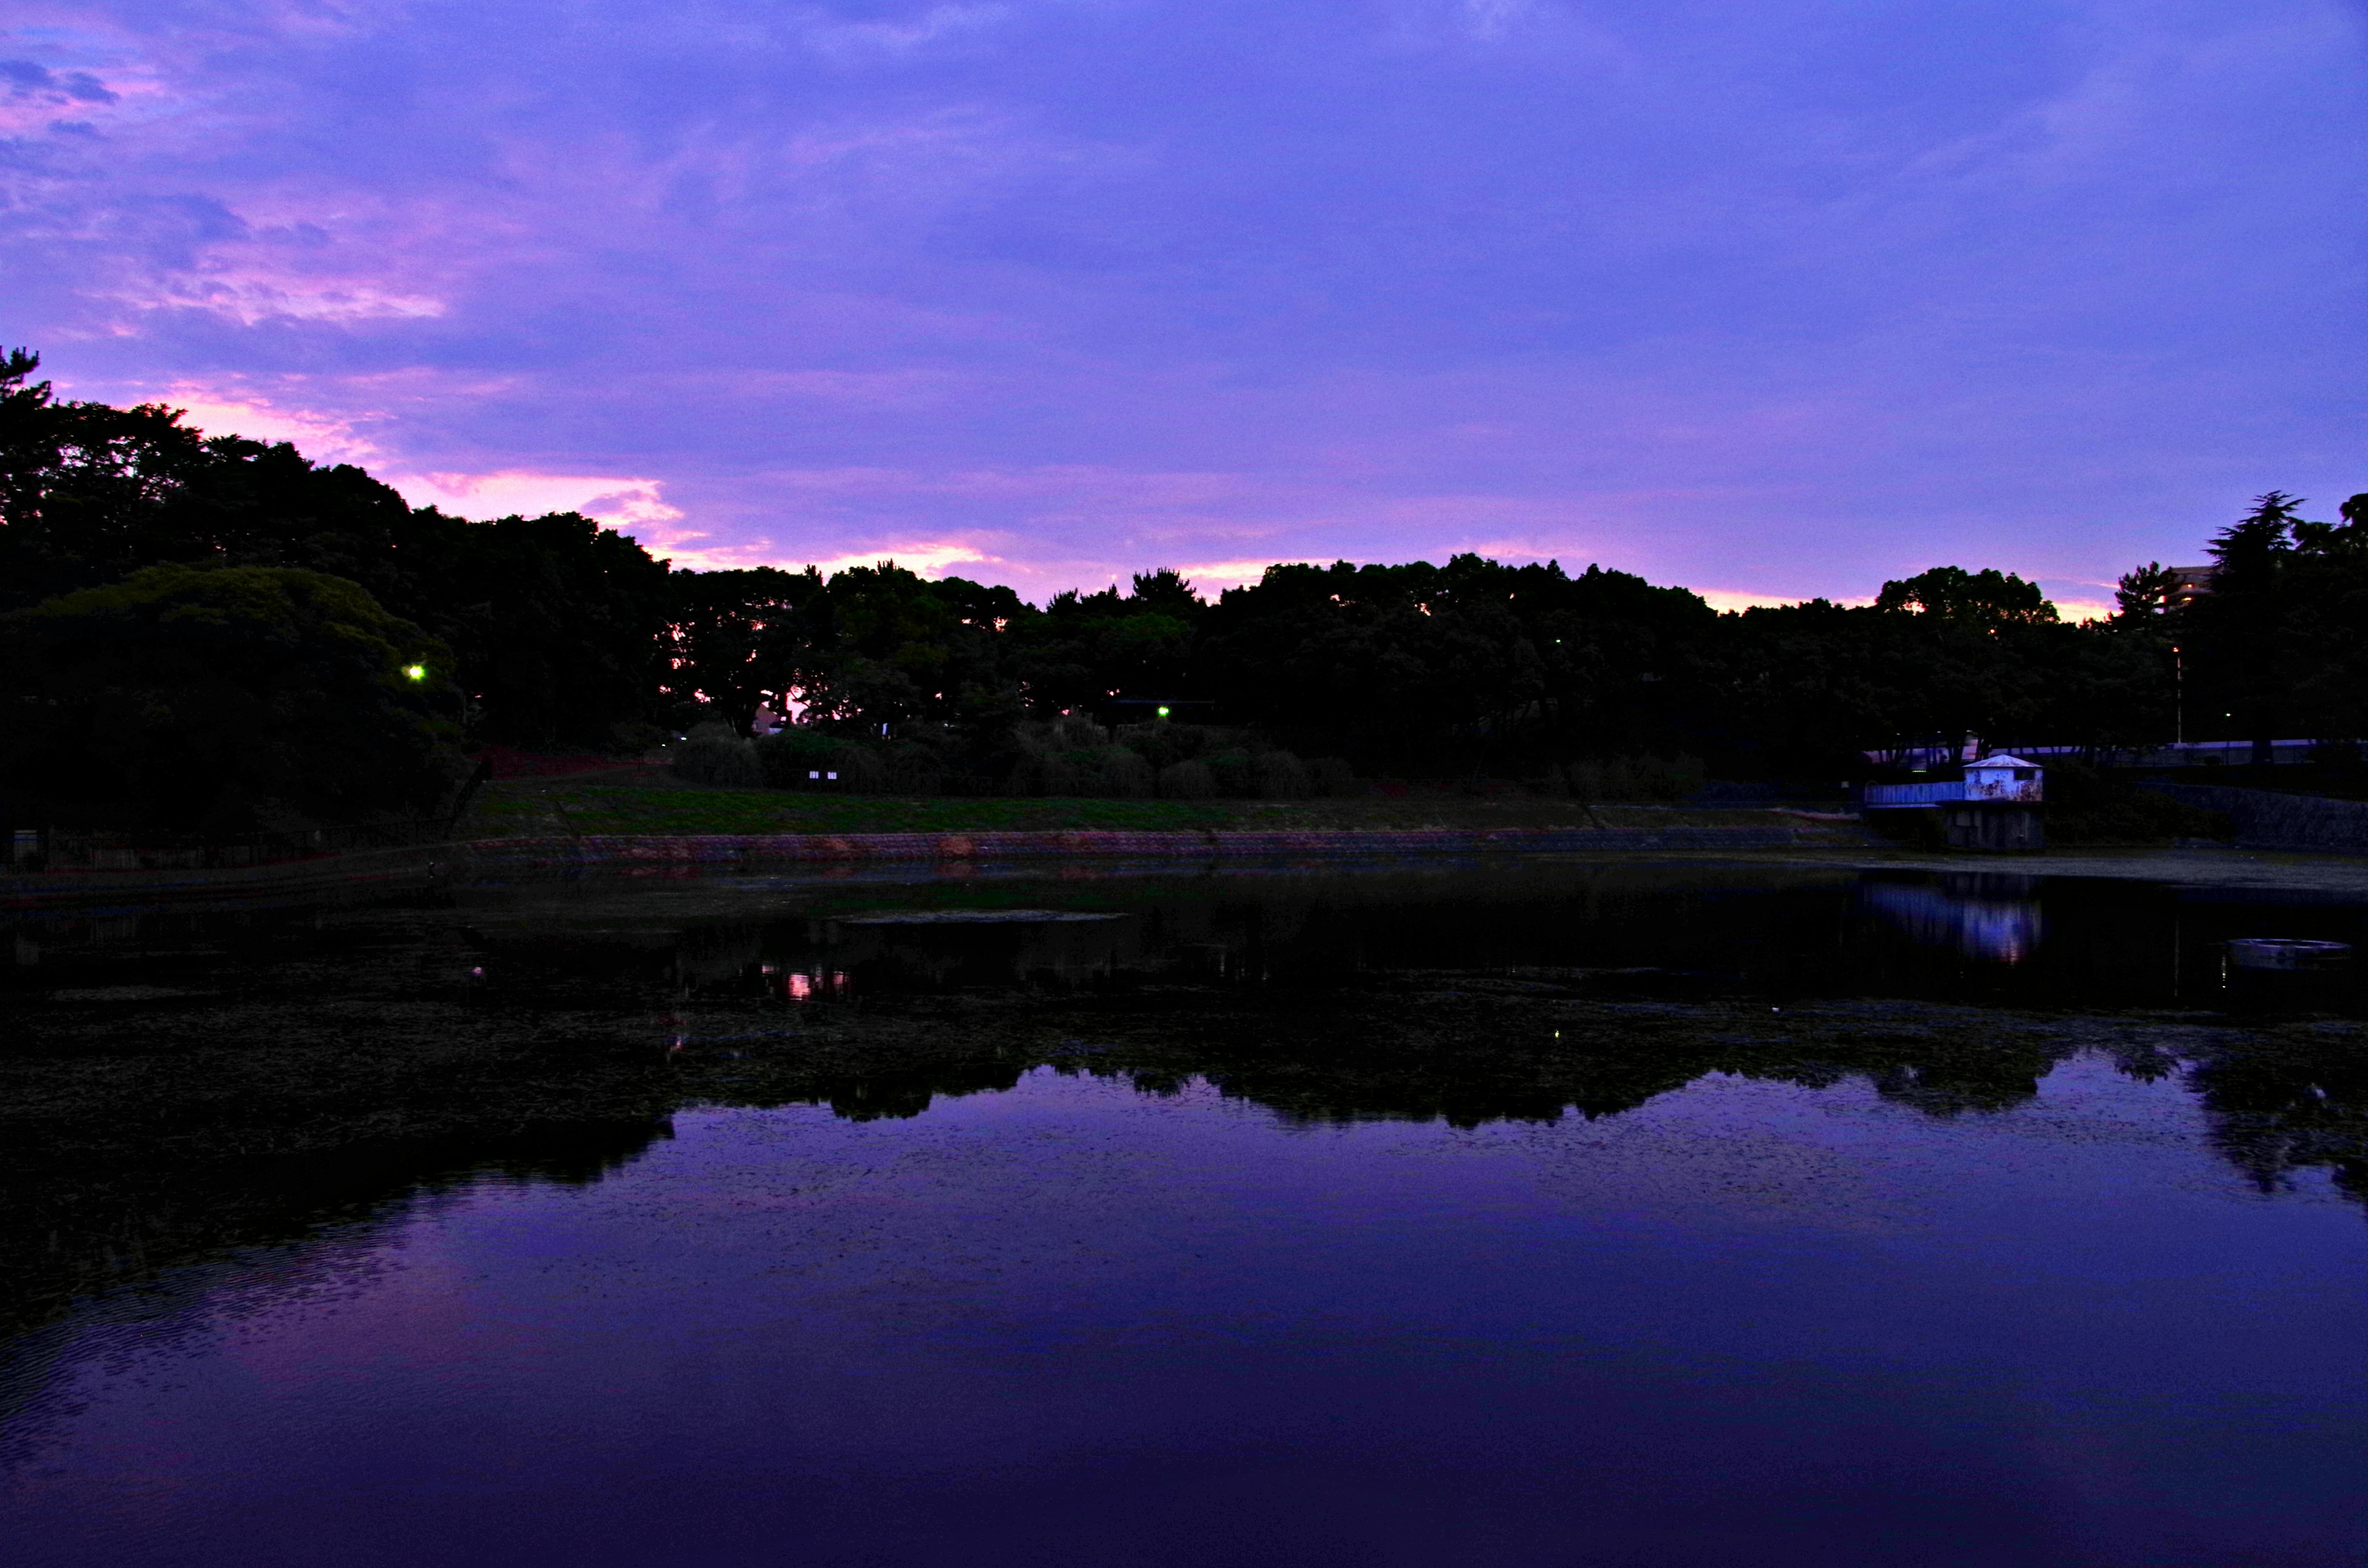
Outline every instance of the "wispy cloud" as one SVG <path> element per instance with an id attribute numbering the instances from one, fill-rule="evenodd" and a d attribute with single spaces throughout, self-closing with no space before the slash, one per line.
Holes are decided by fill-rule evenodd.
<path id="1" fill-rule="evenodd" d="M 240 325 L 250 327 L 279 321 L 336 324 L 431 318 L 444 313 L 445 302 L 427 296 L 388 292 L 367 284 L 310 283 L 258 272 L 225 269 L 200 273 L 165 274 L 143 280 L 147 286 L 112 290 L 112 299 L 136 311 L 198 310 L 216 313 Z"/>
<path id="2" fill-rule="evenodd" d="M 356 420 L 299 407 L 281 406 L 263 397 L 185 381 L 175 384 L 155 400 L 184 411 L 185 423 L 211 436 L 242 436 L 254 440 L 292 443 L 315 462 L 368 465 L 381 461 L 385 455 L 380 447 L 356 430 Z"/>
<path id="3" fill-rule="evenodd" d="M 2368 62 L 2358 7 L 2329 0 L 2189 7 L 2007 0 L 1987 8 L 1874 7 L 1840 27 L 1824 0 L 1708 9 L 1554 0 L 1398 0 L 1346 7 L 712 0 L 692 11 L 606 0 L 471 7 L 212 0 L 202 6 L 25 0 L 0 41 L 0 260 L 16 334 L 80 388 L 174 389 L 204 414 L 355 459 L 456 511 L 593 508 L 690 562 L 900 561 L 1049 590 L 1176 562 L 1216 584 L 1280 559 L 1440 559 L 1460 549 L 1617 566 L 1747 598 L 1844 595 L 1944 560 L 2095 585 L 2138 559 L 2179 556 L 2263 488 L 2339 497 L 2359 489 L 2360 363 L 2368 328 Z"/>
<path id="4" fill-rule="evenodd" d="M 664 502 L 662 482 L 643 478 L 553 473 L 512 470 L 476 474 L 447 472 L 390 475 L 390 481 L 414 506 L 434 506 L 453 515 L 477 520 L 511 516 L 575 511 L 617 527 L 673 525 L 682 517 L 682 511 Z"/>

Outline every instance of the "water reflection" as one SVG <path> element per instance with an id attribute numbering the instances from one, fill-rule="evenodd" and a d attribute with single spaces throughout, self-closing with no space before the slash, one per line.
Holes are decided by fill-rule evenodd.
<path id="1" fill-rule="evenodd" d="M 1923 944 L 1952 948 L 1969 957 L 1990 962 L 2017 965 L 2036 955 L 2045 926 L 2032 879 L 1986 875 L 1946 875 L 1929 882 L 1870 881 L 1860 890 L 1863 905 Z"/>
<path id="2" fill-rule="evenodd" d="M 483 941 L 495 962 L 561 968 L 572 948 L 644 976 L 660 962 L 686 990 L 740 984 L 759 974 L 791 1000 L 1018 985 L 1084 988 L 1170 978 L 1292 986 L 1428 969 L 1510 972 L 1531 968 L 1651 971 L 1692 992 L 1722 986 L 1783 997 L 1898 996 L 1994 1005 L 2089 1007 L 2242 1005 L 2226 943 L 2258 936 L 2357 944 L 2368 938 L 2358 903 L 2316 894 L 2267 903 L 2262 892 L 2026 876 L 1827 872 L 1695 863 L 1310 873 L 1292 869 L 1133 879 L 1120 874 L 957 881 L 686 879 L 472 891 L 436 909 Z M 201 969 L 207 957 L 297 952 L 352 914 L 295 908 L 203 914 L 161 912 L 9 921 L 17 963 L 0 971 L 0 994 L 66 987 L 77 971 Z M 2343 965 L 2312 1006 L 2362 1011 L 2362 965 Z"/>
<path id="3" fill-rule="evenodd" d="M 2080 1059 L 2050 1076 L 2048 1117 L 1902 1117 L 1845 1076 L 1825 1090 L 1721 1075 L 1592 1125 L 1462 1133 L 1395 1124 L 1283 1134 L 1184 1079 L 1154 1114 L 1117 1074 L 1037 1072 L 916 1123 L 706 1109 L 598 1187 L 466 1184 L 290 1247 L 178 1272 L 136 1322 L 91 1309 L 20 1346 L 0 1382 L 22 1396 L 0 1434 L 24 1462 L 0 1470 L 0 1518 L 28 1568 L 82 1562 L 894 1562 L 1196 1568 L 1206 1562 L 1567 1564 L 1576 1540 L 1601 1562 L 2111 1567 L 2185 1561 L 2343 1563 L 2357 1559 L 2362 1228 L 2333 1204 L 2252 1199 L 2212 1168 L 2177 1090 L 2136 1085 Z M 1364 1099 L 1345 1055 L 1315 1069 L 1340 1103 Z"/>
<path id="4" fill-rule="evenodd" d="M 307 1173 L 293 1189 L 387 1197 L 465 1158 L 587 1125 L 655 1125 L 684 1104 L 821 1105 L 853 1121 L 915 1117 L 946 1097 L 1004 1091 L 1039 1065 L 1167 1095 L 1197 1084 L 1301 1125 L 1433 1119 L 1461 1127 L 1621 1117 L 1718 1074 L 1818 1088 L 1857 1084 L 1932 1118 L 1972 1119 L 2027 1104 L 2048 1072 L 2092 1048 L 2136 1080 L 2177 1079 L 2199 1096 L 2227 1158 L 2267 1189 L 2324 1169 L 2348 1192 L 2364 1190 L 2359 968 L 2260 975 L 2226 965 L 2229 940 L 2263 934 L 2358 943 L 2361 908 L 2127 883 L 1725 869 L 1702 864 L 925 885 L 645 884 L 349 908 L 20 921 L 0 1087 L 1 1293 L 44 1312 L 74 1290 L 283 1222 L 290 1171 L 350 1167 L 351 1184 Z"/>
<path id="5" fill-rule="evenodd" d="M 2368 1202 L 2368 1043 L 2350 971 L 2273 975 L 2338 989 L 2256 998 L 2223 972 L 2230 940 L 2268 933 L 2356 941 L 2356 907 L 2260 904 L 2142 886 L 1688 869 L 765 891 L 430 903 L 190 927 L 136 919 L 28 927 L 34 958 L 10 970 L 0 1113 L 0 1513 L 42 1561 L 213 1561 L 299 1536 L 349 1561 L 539 1561 L 565 1535 L 572 1561 L 1199 1562 L 1318 1560 L 1360 1528 L 1360 1562 L 1452 1562 L 1519 1520 L 1536 1548 L 1488 1561 L 1565 1562 L 1571 1539 L 1620 1542 L 1621 1561 L 1896 1562 L 1909 1538 L 1952 1562 L 2182 1561 L 2144 1542 L 2153 1512 L 2209 1490 L 2259 1542 L 2226 1434 L 2278 1431 L 2277 1496 L 2340 1492 L 2352 1322 L 2333 1313 L 2361 1230 L 2328 1192 Z M 1982 1523 L 2065 1490 L 2026 1461 L 2032 1409 L 2126 1479 L 2172 1418 L 2197 1460 L 2083 1558 L 2061 1519 L 1998 1533 Z M 1513 1453 L 1537 1461 L 1479 1517 L 1389 1513 L 1396 1495 L 1462 1496 Z M 1670 1547 L 1707 1494 L 1757 1534 Z M 1783 1525 L 1806 1497 L 1819 1521 L 1897 1506 L 1847 1551 L 1826 1525 Z M 922 1517 L 954 1521 L 901 1557 L 878 1544 Z M 751 1537 L 692 1551 L 713 1522 L 754 1519 Z M 8 1460 L 40 1453 L 39 1482 L 8 1493 Z M 1907 1452 L 1874 1495 L 1866 1456 Z M 141 1469 L 170 1449 L 171 1488 Z M 1964 1494 L 1934 1513 L 1934 1474 Z"/>

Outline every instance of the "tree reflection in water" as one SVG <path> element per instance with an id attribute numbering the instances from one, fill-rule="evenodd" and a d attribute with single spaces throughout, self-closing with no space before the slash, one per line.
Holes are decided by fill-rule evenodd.
<path id="1" fill-rule="evenodd" d="M 1715 1073 L 1820 1087 L 1853 1081 L 1932 1117 L 1995 1114 L 2028 1101 L 2068 1056 L 2091 1050 L 2139 1080 L 2179 1079 L 2199 1097 L 2224 1156 L 2265 1191 L 2322 1168 L 2352 1198 L 2368 1197 L 2368 1070 L 2354 976 L 2312 994 L 2313 1015 L 2219 990 L 2214 944 L 2272 917 L 2146 885 L 1882 878 L 1690 865 L 1318 875 L 764 892 L 761 918 L 727 885 L 676 903 L 611 891 L 288 915 L 208 928 L 181 919 L 22 928 L 0 1103 L 0 1292 L 19 1324 L 54 1315 L 75 1295 L 224 1249 L 287 1239 L 484 1169 L 538 1181 L 593 1181 L 690 1105 L 824 1105 L 849 1119 L 919 1116 L 939 1097 L 1000 1092 L 1037 1067 L 1121 1079 L 1153 1096 L 1198 1082 L 1298 1122 L 1436 1119 L 1459 1126 L 1617 1116 Z M 2277 930 L 2355 938 L 2358 910 L 2280 908 Z M 882 918 L 960 897 L 995 919 Z"/>

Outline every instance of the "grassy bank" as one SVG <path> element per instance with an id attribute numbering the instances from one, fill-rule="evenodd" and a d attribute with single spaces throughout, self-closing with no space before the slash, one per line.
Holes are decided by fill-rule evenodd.
<path id="1" fill-rule="evenodd" d="M 1182 832 L 1235 829 L 1326 829 L 1576 827 L 1652 827 L 1767 824 L 1771 814 L 1749 809 L 1604 805 L 1522 795 L 1461 795 L 1445 792 L 1299 801 L 1099 799 L 1064 797 L 914 797 L 820 794 L 683 784 L 656 767 L 603 774 L 496 782 L 481 790 L 463 832 L 473 837 L 531 836 L 559 834 L 823 834 L 1101 830 Z"/>

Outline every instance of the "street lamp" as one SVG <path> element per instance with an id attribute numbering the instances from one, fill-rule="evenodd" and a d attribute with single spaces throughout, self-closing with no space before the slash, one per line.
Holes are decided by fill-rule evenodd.
<path id="1" fill-rule="evenodd" d="M 2171 649 L 2174 655 L 2175 676 L 2175 744 L 2180 746 L 2184 744 L 2183 672 L 2183 658 L 2180 646 L 2174 643 Z"/>

